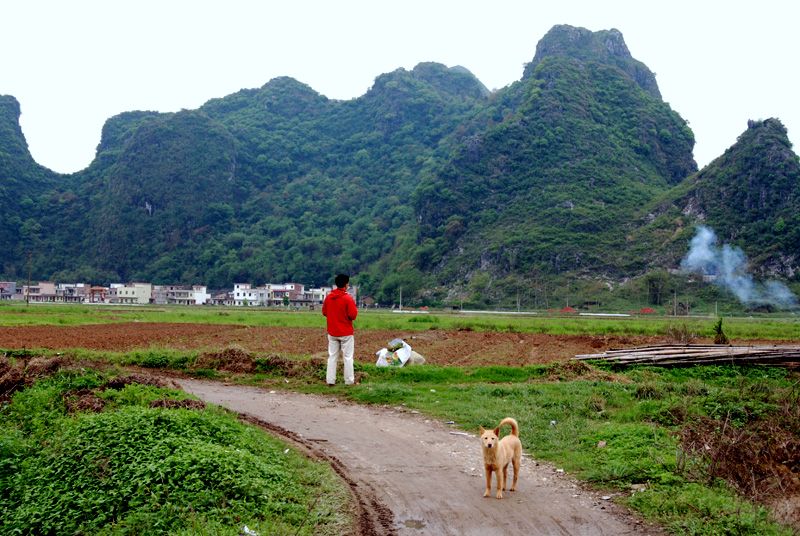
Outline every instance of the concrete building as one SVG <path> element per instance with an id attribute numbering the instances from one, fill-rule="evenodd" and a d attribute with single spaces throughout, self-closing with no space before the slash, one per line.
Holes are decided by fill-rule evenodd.
<path id="1" fill-rule="evenodd" d="M 271 290 L 268 285 L 261 287 L 253 287 L 248 283 L 238 283 L 234 285 L 233 296 L 233 304 L 236 306 L 265 306 L 270 305 L 273 295 Z"/>
<path id="2" fill-rule="evenodd" d="M 234 296 L 234 291 L 229 291 L 227 292 L 220 292 L 213 294 L 209 302 L 211 305 L 230 306 L 235 305 Z"/>
<path id="3" fill-rule="evenodd" d="M 153 300 L 151 303 L 162 305 L 203 305 L 210 302 L 211 297 L 206 286 L 198 285 L 154 285 L 152 292 Z"/>
<path id="4" fill-rule="evenodd" d="M 58 283 L 56 290 L 56 294 L 60 297 L 60 301 L 67 303 L 82 303 L 88 300 L 90 286 L 84 283 Z"/>
<path id="5" fill-rule="evenodd" d="M 116 304 L 122 304 L 145 305 L 149 304 L 153 302 L 153 286 L 149 283 L 129 283 L 124 285 L 116 284 L 112 284 L 108 294 L 108 302 Z"/>
<path id="6" fill-rule="evenodd" d="M 60 301 L 56 292 L 56 285 L 52 282 L 43 281 L 33 285 L 22 285 L 22 299 L 36 303 L 53 303 Z"/>
<path id="7" fill-rule="evenodd" d="M 332 291 L 332 287 L 321 287 L 319 288 L 315 288 L 309 289 L 305 291 L 305 301 L 309 307 L 316 307 L 321 306 L 325 298 Z"/>
<path id="8" fill-rule="evenodd" d="M 296 283 L 284 283 L 282 284 L 268 284 L 266 285 L 270 290 L 272 294 L 269 305 L 276 306 L 300 306 L 305 303 L 304 285 Z"/>
<path id="9" fill-rule="evenodd" d="M 0 300 L 9 300 L 14 299 L 17 292 L 16 282 L 0 281 Z"/>

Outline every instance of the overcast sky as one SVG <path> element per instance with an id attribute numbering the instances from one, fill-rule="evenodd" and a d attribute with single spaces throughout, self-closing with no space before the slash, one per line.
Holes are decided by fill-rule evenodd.
<path id="1" fill-rule="evenodd" d="M 585 0 L 511 1 L 436 0 L 356 1 L 136 0 L 7 0 L 2 2 L 0 41 L 0 94 L 15 96 L 21 103 L 21 126 L 36 161 L 58 172 L 73 172 L 87 167 L 94 157 L 103 124 L 111 116 L 130 110 L 174 111 L 197 108 L 210 99 L 263 85 L 276 76 L 291 76 L 331 99 L 353 99 L 366 93 L 377 75 L 428 60 L 469 68 L 489 89 L 499 89 L 519 79 L 539 40 L 555 24 L 568 24 L 593 30 L 620 29 L 633 56 L 654 71 L 664 100 L 688 121 L 696 137 L 695 157 L 701 167 L 722 153 L 745 130 L 748 119 L 781 118 L 795 144 L 800 138 L 800 77 L 797 64 L 800 41 L 800 2 L 768 0 L 673 0 L 669 2 Z"/>

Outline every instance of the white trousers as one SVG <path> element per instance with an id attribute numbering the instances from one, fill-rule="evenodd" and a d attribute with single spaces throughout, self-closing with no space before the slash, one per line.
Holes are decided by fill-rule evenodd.
<path id="1" fill-rule="evenodd" d="M 352 385 L 354 382 L 354 336 L 352 335 L 337 337 L 328 335 L 328 351 L 329 355 L 327 365 L 327 369 L 326 380 L 328 384 L 335 384 L 336 380 L 338 356 L 341 351 L 344 364 L 344 376 L 345 384 Z"/>

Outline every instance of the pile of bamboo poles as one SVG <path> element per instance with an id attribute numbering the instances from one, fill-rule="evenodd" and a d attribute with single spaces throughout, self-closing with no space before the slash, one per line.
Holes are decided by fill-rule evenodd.
<path id="1" fill-rule="evenodd" d="M 791 367 L 800 367 L 800 346 L 733 346 L 711 345 L 661 345 L 624 349 L 614 349 L 596 354 L 581 354 L 574 356 L 575 360 L 604 360 L 626 365 L 631 364 L 649 364 L 661 366 L 674 366 L 704 364 L 756 364 Z"/>

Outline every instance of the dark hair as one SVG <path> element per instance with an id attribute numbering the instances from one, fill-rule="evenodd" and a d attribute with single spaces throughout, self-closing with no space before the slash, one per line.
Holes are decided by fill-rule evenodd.
<path id="1" fill-rule="evenodd" d="M 349 275 L 345 274 L 338 274 L 335 279 L 335 283 L 338 288 L 344 288 L 349 282 Z"/>

